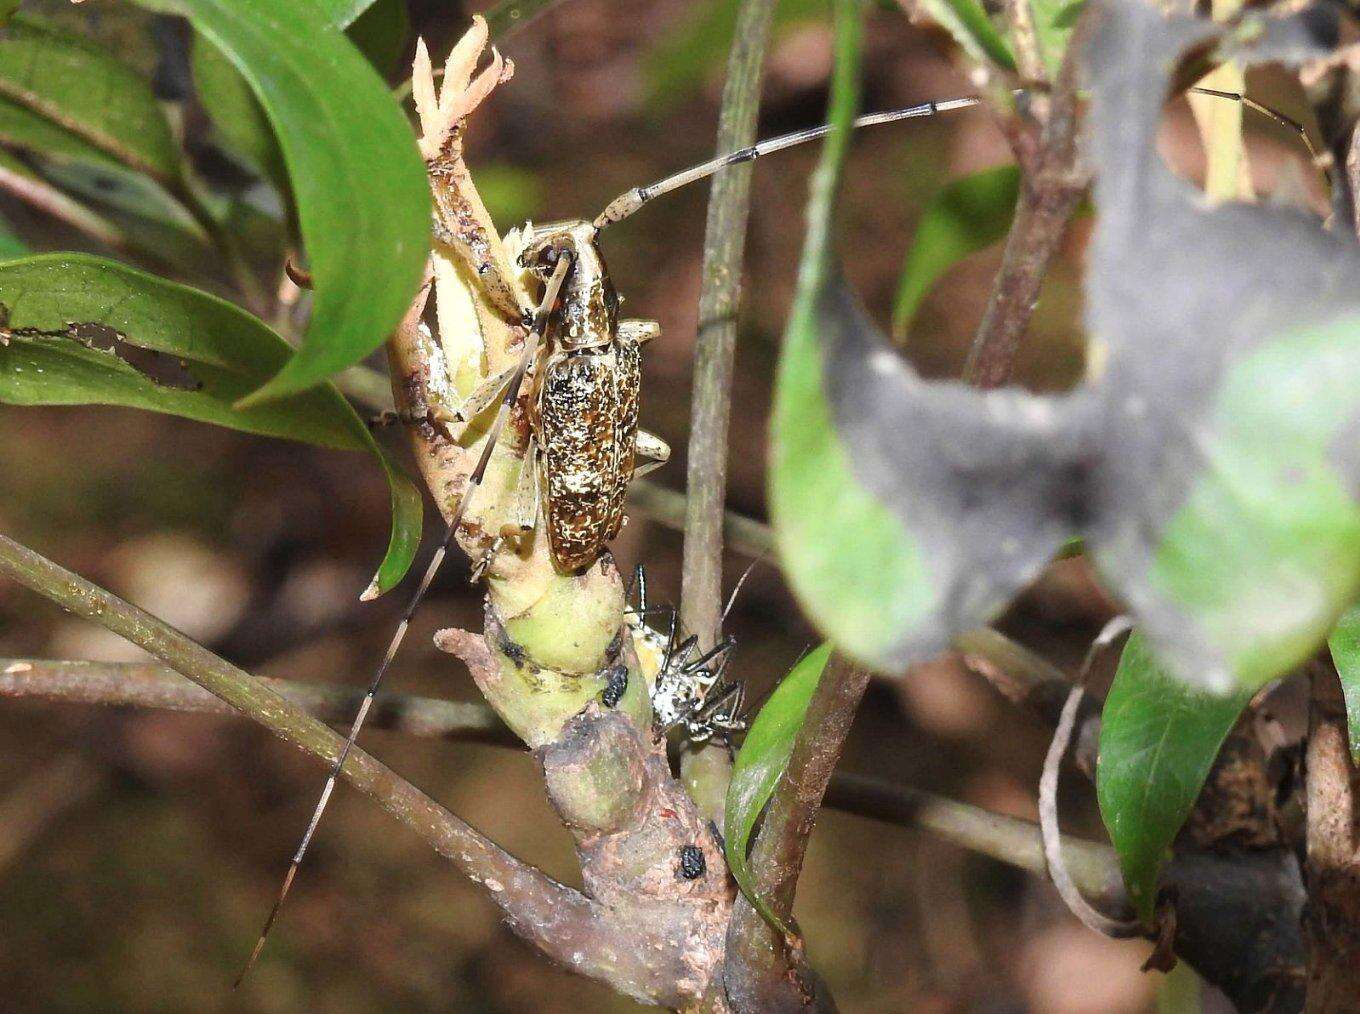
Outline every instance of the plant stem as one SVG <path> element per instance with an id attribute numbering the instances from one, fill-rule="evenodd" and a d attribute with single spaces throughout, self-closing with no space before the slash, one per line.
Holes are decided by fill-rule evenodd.
<path id="1" fill-rule="evenodd" d="M 723 541 L 732 378 L 742 270 L 750 202 L 751 166 L 736 166 L 716 175 L 711 185 L 702 258 L 688 460 L 680 619 L 683 629 L 699 638 L 701 648 L 712 647 L 721 637 Z M 755 141 L 764 56 L 776 0 L 741 0 L 730 49 L 716 141 L 718 154 L 747 146 Z M 725 747 L 709 744 L 686 750 L 681 757 L 681 778 L 696 802 L 724 799 L 731 763 Z M 721 809 L 705 815 L 721 824 Z"/>
<path id="2" fill-rule="evenodd" d="M 752 851 L 750 865 L 758 894 L 782 920 L 789 924 L 798 879 L 819 808 L 871 675 L 838 653 L 833 653 L 810 701 L 784 773 L 770 801 Z M 728 934 L 728 958 L 725 983 L 730 997 L 739 998 L 738 1009 L 768 1009 L 787 1001 L 791 988 L 798 990 L 805 1005 L 813 1002 L 818 990 L 804 964 L 800 941 L 784 941 L 743 896 L 736 901 Z"/>
<path id="3" fill-rule="evenodd" d="M 741 293 L 741 277 L 749 208 L 751 166 L 736 166 L 714 177 L 709 200 L 702 263 L 689 446 L 681 609 L 681 621 L 687 631 L 698 636 L 702 646 L 712 646 L 721 635 L 723 526 L 736 321 Z M 745 147 L 755 140 L 764 55 L 775 0 L 743 0 L 739 10 L 729 57 L 716 145 L 719 154 Z"/>
<path id="4" fill-rule="evenodd" d="M 180 712 L 233 715 L 238 711 L 168 667 L 153 663 L 0 658 L 0 697 L 24 697 L 73 703 L 147 707 Z M 422 737 L 479 742 L 514 747 L 522 746 L 490 708 L 482 703 L 449 701 L 398 694 L 382 694 L 376 697 L 368 727 Z M 358 688 L 300 683 L 281 679 L 259 678 L 259 682 L 328 724 L 348 724 L 363 695 Z"/>
<path id="5" fill-rule="evenodd" d="M 503 909 L 516 932 L 554 959 L 567 964 L 578 951 L 593 968 L 574 968 L 604 978 L 608 962 L 592 939 L 597 918 L 596 904 L 507 853 L 364 751 L 351 749 L 341 775 L 411 829 L 477 883 L 488 885 L 490 897 Z M 0 534 L 0 573 L 56 602 L 68 611 L 112 630 L 151 653 L 236 710 L 303 751 L 333 764 L 344 739 L 254 678 L 151 615 Z"/>
<path id="6" fill-rule="evenodd" d="M 1309 668 L 1312 687 L 1306 761 L 1306 835 L 1308 904 L 1304 927 L 1308 950 L 1308 987 L 1305 1011 L 1311 1014 L 1355 1011 L 1360 989 L 1360 944 L 1354 928 L 1360 923 L 1360 848 L 1357 844 L 1354 792 L 1355 772 L 1348 749 L 1345 704 L 1338 676 L 1331 664 L 1315 662 Z"/>
<path id="7" fill-rule="evenodd" d="M 1086 188 L 1089 174 L 1080 166 L 1077 144 L 1078 64 L 1092 20 L 1090 10 L 1084 13 L 1070 41 L 1053 94 L 1035 107 L 1042 112 L 1042 122 L 1031 121 L 1008 133 L 1022 170 L 1021 187 L 1012 228 L 1008 237 L 1001 266 L 963 369 L 963 380 L 985 389 L 1005 386 L 1012 378 L 1016 354 L 1037 303 L 1041 284 L 1064 235 L 1066 225 Z"/>
<path id="8" fill-rule="evenodd" d="M 77 229 L 94 239 L 114 249 L 126 251 L 132 246 L 129 237 L 112 222 L 95 213 L 40 179 L 20 173 L 6 166 L 0 166 L 0 188 L 42 212 Z"/>

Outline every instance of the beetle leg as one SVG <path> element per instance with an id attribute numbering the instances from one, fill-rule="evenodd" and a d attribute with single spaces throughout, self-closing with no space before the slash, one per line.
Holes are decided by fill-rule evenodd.
<path id="1" fill-rule="evenodd" d="M 660 438 L 640 428 L 637 432 L 635 451 L 636 456 L 646 460 L 634 468 L 633 478 L 637 478 L 663 465 L 669 460 L 671 453 L 670 446 Z"/>
<path id="2" fill-rule="evenodd" d="M 463 433 L 475 418 L 494 405 L 517 372 L 517 366 L 513 366 L 484 380 L 455 408 L 451 409 L 443 405 L 432 407 L 432 412 L 437 422 L 457 427 L 454 433 L 455 437 L 461 439 Z"/>
<path id="3" fill-rule="evenodd" d="M 540 509 L 541 486 L 539 476 L 539 456 L 536 444 L 531 438 L 516 487 L 513 509 L 511 515 L 514 525 L 507 525 L 501 534 L 522 535 L 532 532 L 537 525 Z"/>
<path id="4" fill-rule="evenodd" d="M 619 321 L 617 327 L 618 338 L 629 339 L 639 344 L 644 344 L 660 336 L 661 330 L 660 324 L 654 321 L 630 319 Z"/>

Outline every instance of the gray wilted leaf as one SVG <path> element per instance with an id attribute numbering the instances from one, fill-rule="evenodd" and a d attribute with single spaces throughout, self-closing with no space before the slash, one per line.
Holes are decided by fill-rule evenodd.
<path id="1" fill-rule="evenodd" d="M 997 613 L 1066 537 L 1082 534 L 1110 588 L 1127 601 L 1160 661 L 1177 677 L 1220 692 L 1255 687 L 1309 655 L 1360 590 L 1360 457 L 1360 251 L 1301 212 L 1257 206 L 1207 206 L 1201 194 L 1174 178 L 1155 153 L 1154 138 L 1172 68 L 1193 46 L 1248 62 L 1307 59 L 1325 52 L 1326 24 L 1312 13 L 1281 20 L 1253 18 L 1231 27 L 1186 17 L 1166 19 L 1142 4 L 1105 1 L 1098 5 L 1099 32 L 1086 56 L 1094 102 L 1093 146 L 1099 216 L 1088 280 L 1088 324 L 1097 344 L 1094 376 L 1070 397 L 1042 398 L 925 382 L 892 353 L 835 275 L 828 239 L 840 142 L 834 132 L 809 211 L 809 239 L 777 385 L 771 495 L 778 545 L 793 586 L 815 621 L 848 653 L 881 669 L 899 670 Z"/>

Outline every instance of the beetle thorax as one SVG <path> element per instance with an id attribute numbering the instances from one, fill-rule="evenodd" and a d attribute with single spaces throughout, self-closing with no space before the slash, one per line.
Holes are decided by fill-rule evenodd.
<path id="1" fill-rule="evenodd" d="M 562 287 L 560 299 L 561 311 L 558 318 L 557 339 L 565 349 L 595 347 L 609 342 L 616 330 L 619 301 L 597 241 L 598 232 L 590 222 L 575 220 L 532 227 L 520 257 L 521 262 L 532 274 L 546 281 L 563 253 L 572 255 L 573 264 Z"/>

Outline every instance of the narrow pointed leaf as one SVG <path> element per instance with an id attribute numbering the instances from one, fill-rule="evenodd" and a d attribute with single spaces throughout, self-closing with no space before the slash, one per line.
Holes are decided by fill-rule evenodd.
<path id="1" fill-rule="evenodd" d="M 951 35 L 969 57 L 981 63 L 988 63 L 1005 70 L 1013 71 L 1015 67 L 1014 57 L 1005 39 L 990 19 L 981 3 L 976 0 L 921 0 L 921 7 Z"/>
<path id="2" fill-rule="evenodd" d="M 378 459 L 391 488 L 393 523 L 391 540 L 376 581 L 384 591 L 397 582 L 408 567 L 418 543 L 422 508 L 420 494 L 379 449 L 364 423 L 334 387 L 327 385 L 242 410 L 233 403 L 278 369 L 289 355 L 288 344 L 254 317 L 220 299 L 101 258 L 74 254 L 49 254 L 0 264 L 0 303 L 8 317 L 9 343 L 0 347 L 0 401 L 18 405 L 106 404 L 146 409 L 269 436 L 284 437 L 326 447 L 370 452 Z"/>
<path id="3" fill-rule="evenodd" d="M 1141 917 L 1150 924 L 1155 904 L 1158 871 L 1172 843 L 1193 808 L 1221 746 L 1250 699 L 1250 690 L 1221 697 L 1195 688 L 1167 672 L 1157 663 L 1143 637 L 1136 633 L 1127 642 L 1103 710 L 1097 772 L 1097 791 L 1102 816 L 1118 855 L 1131 898 Z"/>
<path id="4" fill-rule="evenodd" d="M 725 805 L 725 851 L 729 867 L 742 893 L 771 925 L 787 935 L 789 929 L 757 894 L 749 863 L 748 854 L 755 825 L 787 767 L 798 732 L 802 727 L 808 706 L 830 656 L 832 646 L 824 644 L 803 658 L 781 682 L 752 723 L 733 767 Z"/>
<path id="5" fill-rule="evenodd" d="M 1331 634 L 1328 643 L 1331 655 L 1339 676 L 1347 715 L 1348 736 L 1352 757 L 1360 765 L 1360 605 L 1352 607 L 1344 614 Z"/>
<path id="6" fill-rule="evenodd" d="M 998 243 L 1009 231 L 1019 190 L 1019 168 L 1014 165 L 1002 165 L 950 182 L 933 196 L 918 224 L 900 279 L 893 315 L 893 335 L 899 343 L 905 338 L 922 300 L 945 273 L 969 255 Z"/>
<path id="7" fill-rule="evenodd" d="M 313 315 L 300 350 L 275 377 L 245 400 L 249 404 L 303 390 L 365 357 L 386 339 L 415 292 L 429 247 L 429 194 L 423 167 L 409 123 L 380 77 L 332 21 L 329 5 L 313 0 L 282 4 L 267 0 L 143 0 L 145 6 L 186 14 L 196 29 L 224 54 L 248 82 L 270 120 L 284 156 L 315 288 Z"/>
<path id="8" fill-rule="evenodd" d="M 92 41 L 21 14 L 0 31 L 0 99 L 23 108 L 115 160 L 168 184 L 178 180 L 181 173 L 180 153 L 168 123 L 147 81 Z M 71 155 L 70 145 L 62 144 L 58 154 Z M 16 114 L 0 114 L 0 124 Z"/>

